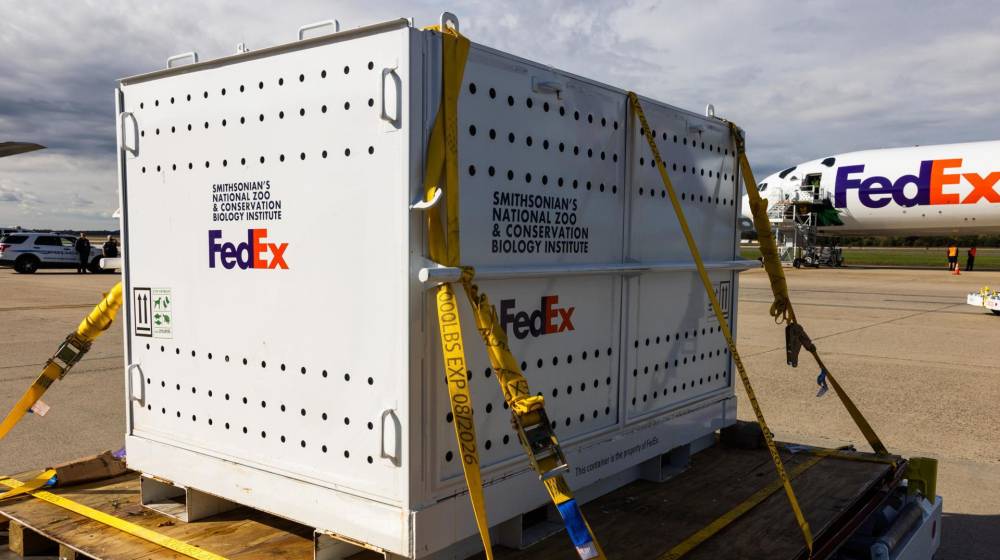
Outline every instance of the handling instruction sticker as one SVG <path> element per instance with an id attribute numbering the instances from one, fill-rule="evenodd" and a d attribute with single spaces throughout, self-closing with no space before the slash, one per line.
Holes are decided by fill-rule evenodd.
<path id="1" fill-rule="evenodd" d="M 721 308 L 724 318 L 728 321 L 730 317 L 731 297 L 731 281 L 721 281 L 713 287 Z M 707 319 L 709 323 L 717 323 L 718 321 L 710 301 L 707 301 L 706 306 Z"/>
<path id="2" fill-rule="evenodd" d="M 172 297 L 170 288 L 133 288 L 133 318 L 134 332 L 136 336 L 159 338 L 172 338 L 173 317 L 172 310 Z"/>

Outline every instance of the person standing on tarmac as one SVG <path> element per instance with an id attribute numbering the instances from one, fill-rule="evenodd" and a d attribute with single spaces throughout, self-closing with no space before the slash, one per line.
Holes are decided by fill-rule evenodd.
<path id="1" fill-rule="evenodd" d="M 78 273 L 86 273 L 89 262 L 91 248 L 91 244 L 83 232 L 80 232 L 78 238 L 75 242 L 75 249 L 79 257 L 78 268 Z"/>
<path id="2" fill-rule="evenodd" d="M 950 271 L 954 271 L 958 263 L 958 249 L 956 245 L 952 245 L 948 247 L 947 253 L 949 269 Z"/>
<path id="3" fill-rule="evenodd" d="M 974 263 L 977 251 L 975 246 L 973 246 L 968 249 L 967 254 L 966 271 L 973 271 Z"/>
<path id="4" fill-rule="evenodd" d="M 102 247 L 103 256 L 106 258 L 115 258 L 119 256 L 118 245 L 117 241 L 113 237 L 109 236 L 105 242 Z"/>

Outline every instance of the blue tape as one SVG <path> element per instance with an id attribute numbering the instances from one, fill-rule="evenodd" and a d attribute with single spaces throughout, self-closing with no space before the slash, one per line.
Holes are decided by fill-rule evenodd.
<path id="1" fill-rule="evenodd" d="M 592 538 L 580 511 L 575 498 L 556 505 L 563 519 L 566 528 L 571 540 L 576 547 L 581 547 L 592 543 Z"/>

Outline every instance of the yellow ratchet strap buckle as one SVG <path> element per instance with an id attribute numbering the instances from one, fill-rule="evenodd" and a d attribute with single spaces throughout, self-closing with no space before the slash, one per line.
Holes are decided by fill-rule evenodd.
<path id="1" fill-rule="evenodd" d="M 534 470 L 539 474 L 540 480 L 545 480 L 568 472 L 569 467 L 544 409 L 540 409 L 529 413 L 538 420 L 530 424 L 523 423 L 521 416 L 516 413 L 512 414 L 514 428 L 517 432 L 519 439 L 527 454 Z"/>
<path id="2" fill-rule="evenodd" d="M 91 346 L 91 342 L 87 341 L 80 337 L 75 333 L 70 333 L 65 340 L 53 356 L 45 365 L 53 364 L 60 369 L 60 374 L 59 378 L 62 379 L 74 365 L 80 361 L 84 354 L 88 352 Z"/>

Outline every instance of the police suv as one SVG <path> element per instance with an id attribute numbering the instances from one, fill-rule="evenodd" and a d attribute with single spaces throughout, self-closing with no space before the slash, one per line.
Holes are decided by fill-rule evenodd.
<path id="1" fill-rule="evenodd" d="M 79 256 L 75 249 L 76 236 L 39 232 L 12 232 L 0 237 L 0 266 L 12 266 L 18 273 L 33 273 L 40 268 L 77 268 L 79 261 Z M 101 245 L 92 241 L 88 270 L 94 273 L 102 272 L 100 265 L 102 254 Z"/>

